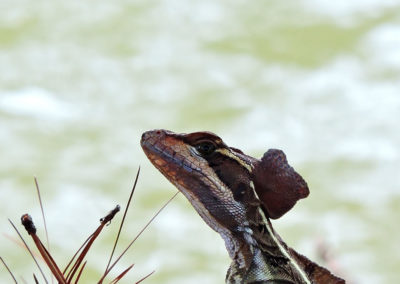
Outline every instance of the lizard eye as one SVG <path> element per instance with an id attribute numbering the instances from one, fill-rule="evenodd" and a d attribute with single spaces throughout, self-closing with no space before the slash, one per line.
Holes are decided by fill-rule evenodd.
<path id="1" fill-rule="evenodd" d="M 200 142 L 199 144 L 195 145 L 195 149 L 202 155 L 206 156 L 211 154 L 216 150 L 216 146 L 211 142 L 206 141 L 204 142 Z"/>

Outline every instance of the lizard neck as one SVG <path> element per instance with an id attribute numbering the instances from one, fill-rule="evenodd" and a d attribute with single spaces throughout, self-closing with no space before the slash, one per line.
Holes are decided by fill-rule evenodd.
<path id="1" fill-rule="evenodd" d="M 263 211 L 259 209 L 258 218 L 263 221 L 257 224 L 251 223 L 245 225 L 239 228 L 237 232 L 228 236 L 220 235 L 224 238 L 228 252 L 232 259 L 231 265 L 227 273 L 226 279 L 226 283 L 230 284 L 243 283 L 276 283 L 294 283 L 309 284 L 313 283 L 309 279 L 298 261 L 292 256 L 288 247 L 275 232 L 269 219 L 265 217 Z"/>

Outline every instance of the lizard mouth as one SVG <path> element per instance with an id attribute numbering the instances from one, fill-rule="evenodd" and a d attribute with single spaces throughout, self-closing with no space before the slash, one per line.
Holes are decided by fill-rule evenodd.
<path id="1" fill-rule="evenodd" d="M 143 133 L 141 140 L 141 145 L 146 155 L 155 166 L 159 169 L 165 174 L 164 171 L 168 171 L 169 168 L 183 169 L 187 172 L 191 173 L 194 171 L 201 173 L 201 170 L 192 164 L 181 154 L 175 149 L 174 151 L 175 145 L 168 141 L 168 136 L 173 139 L 174 133 L 169 131 L 161 130 L 154 130 Z M 186 146 L 181 144 L 180 152 L 182 152 L 182 147 L 188 151 L 189 151 Z"/>

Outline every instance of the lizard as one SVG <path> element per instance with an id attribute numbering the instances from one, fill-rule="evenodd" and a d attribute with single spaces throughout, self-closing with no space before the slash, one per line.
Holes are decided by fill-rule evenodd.
<path id="1" fill-rule="evenodd" d="M 270 220 L 279 218 L 292 208 L 298 200 L 307 197 L 309 193 L 308 185 L 304 180 L 288 163 L 283 151 L 276 149 L 269 149 L 260 160 L 245 154 L 240 150 L 229 146 L 217 135 L 208 131 L 181 134 L 161 129 L 144 132 L 141 139 L 141 146 L 150 161 L 188 200 L 204 221 L 224 239 L 226 247 L 232 262 L 227 272 L 225 282 L 229 284 L 245 283 L 250 284 L 264 283 L 285 284 L 343 284 L 344 280 L 334 275 L 327 269 L 320 266 L 294 250 L 285 243 L 273 228 Z"/>

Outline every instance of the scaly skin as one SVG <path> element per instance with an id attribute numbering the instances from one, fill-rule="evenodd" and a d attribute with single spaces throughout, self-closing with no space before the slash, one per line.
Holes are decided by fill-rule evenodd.
<path id="1" fill-rule="evenodd" d="M 148 158 L 161 173 L 182 192 L 205 222 L 223 238 L 232 261 L 226 277 L 226 283 L 284 283 L 315 284 L 346 283 L 342 280 L 287 246 L 273 229 L 269 218 L 278 218 L 293 207 L 297 200 L 308 196 L 308 187 L 304 180 L 287 163 L 285 155 L 279 150 L 270 150 L 259 160 L 244 154 L 239 150 L 228 146 L 215 134 L 208 132 L 197 132 L 189 134 L 178 134 L 165 130 L 154 130 L 143 133 L 141 145 Z"/>

